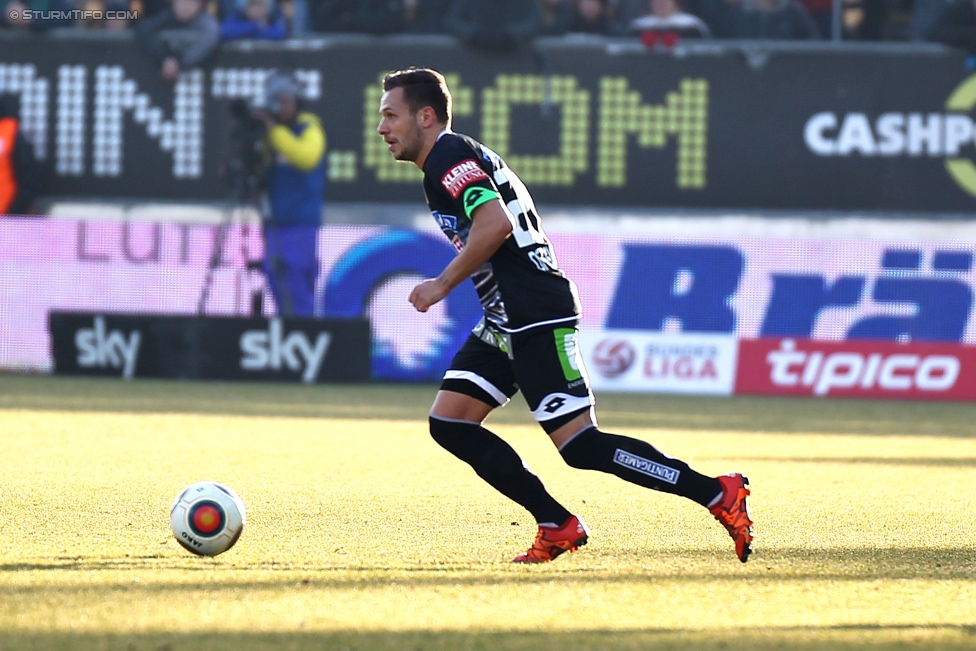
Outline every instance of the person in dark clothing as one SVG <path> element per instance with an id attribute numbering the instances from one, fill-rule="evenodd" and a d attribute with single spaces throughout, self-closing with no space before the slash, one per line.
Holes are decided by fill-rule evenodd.
<path id="1" fill-rule="evenodd" d="M 744 0 L 741 4 L 730 6 L 723 16 L 720 35 L 728 38 L 743 39 L 794 40 L 820 39 L 819 30 L 807 11 L 797 0 Z"/>
<path id="2" fill-rule="evenodd" d="M 444 21 L 445 32 L 453 35 L 466 45 L 485 51 L 498 53 L 514 51 L 539 34 L 542 27 L 542 13 L 538 3 L 530 0 L 496 0 L 489 2 L 482 0 L 453 0 Z"/>
<path id="3" fill-rule="evenodd" d="M 618 25 L 610 18 L 609 6 L 605 0 L 574 0 L 575 13 L 567 31 L 569 33 L 603 35 L 616 35 L 621 31 Z"/>
<path id="4" fill-rule="evenodd" d="M 171 0 L 170 8 L 147 19 L 138 21 L 135 32 L 137 41 L 148 54 L 159 64 L 162 77 L 167 81 L 175 83 L 182 71 L 191 69 L 199 65 L 215 51 L 220 42 L 220 25 L 205 9 L 203 0 Z"/>
<path id="5" fill-rule="evenodd" d="M 574 0 L 538 0 L 541 12 L 541 21 L 539 34 L 547 36 L 557 36 L 568 33 L 570 24 L 575 20 L 575 13 Z"/>
<path id="6" fill-rule="evenodd" d="M 970 55 L 976 55 L 976 0 L 959 0 L 947 6 L 940 12 L 928 30 L 927 35 L 927 40 L 958 48 L 963 49 Z"/>
<path id="7" fill-rule="evenodd" d="M 935 22 L 948 5 L 953 4 L 953 0 L 911 0 L 911 15 L 908 35 L 910 40 L 916 42 L 922 42 L 928 40 L 929 31 Z"/>
<path id="8" fill-rule="evenodd" d="M 423 34 L 438 34 L 443 33 L 443 21 L 449 0 L 403 0 L 404 10 L 403 16 L 404 20 L 403 29 L 404 33 Z"/>
<path id="9" fill-rule="evenodd" d="M 70 27 L 75 21 L 68 12 L 77 8 L 70 0 L 0 0 L 0 27 L 14 29 L 24 29 L 36 32 L 43 32 L 49 29 L 60 27 Z M 42 18 L 35 16 L 28 17 L 24 11 L 39 12 L 59 12 L 55 14 L 43 14 L 47 17 Z"/>
<path id="10" fill-rule="evenodd" d="M 402 7 L 402 0 L 320 0 L 314 10 L 313 20 L 317 31 L 326 33 L 339 32 L 357 33 L 381 35 L 400 32 L 401 22 L 400 11 Z"/>

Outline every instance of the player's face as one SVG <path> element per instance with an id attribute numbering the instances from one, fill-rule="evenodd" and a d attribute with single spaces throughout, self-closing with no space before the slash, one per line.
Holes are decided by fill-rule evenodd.
<path id="1" fill-rule="evenodd" d="M 404 100 L 402 88 L 395 88 L 384 93 L 381 98 L 380 112 L 381 118 L 377 130 L 387 144 L 389 150 L 395 159 L 405 161 L 416 161 L 420 153 L 423 142 L 423 131 L 418 122 L 416 113 L 411 112 L 410 108 Z"/>

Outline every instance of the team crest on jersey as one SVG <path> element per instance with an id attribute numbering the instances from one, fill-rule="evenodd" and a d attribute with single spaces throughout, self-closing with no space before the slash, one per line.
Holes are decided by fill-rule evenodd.
<path id="1" fill-rule="evenodd" d="M 457 217 L 443 214 L 437 211 L 432 211 L 432 216 L 442 230 L 449 230 L 453 232 L 457 232 Z"/>
<path id="2" fill-rule="evenodd" d="M 452 238 L 451 242 L 455 249 L 460 253 L 464 247 L 464 242 L 456 235 Z"/>
<path id="3" fill-rule="evenodd" d="M 488 179 L 489 177 L 474 159 L 469 159 L 459 163 L 447 171 L 444 175 L 441 180 L 442 185 L 454 199 L 458 198 L 466 186 L 475 181 Z"/>

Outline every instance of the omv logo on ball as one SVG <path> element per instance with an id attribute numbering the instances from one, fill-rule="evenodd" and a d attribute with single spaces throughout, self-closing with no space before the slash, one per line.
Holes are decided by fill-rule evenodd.
<path id="1" fill-rule="evenodd" d="M 632 366 L 636 359 L 636 349 L 625 339 L 608 338 L 599 342 L 594 349 L 592 360 L 598 372 L 606 378 L 614 378 L 625 374 Z"/>

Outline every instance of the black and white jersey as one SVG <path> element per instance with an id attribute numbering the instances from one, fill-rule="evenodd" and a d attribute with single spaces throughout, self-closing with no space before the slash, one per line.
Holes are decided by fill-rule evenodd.
<path id="1" fill-rule="evenodd" d="M 424 164 L 424 188 L 428 205 L 441 229 L 460 253 L 466 243 L 475 209 L 487 201 L 500 199 L 513 226 L 512 234 L 484 265 L 471 276 L 488 321 L 495 327 L 506 332 L 519 332 L 535 326 L 574 322 L 581 312 L 576 287 L 559 268 L 550 242 L 544 232 L 531 196 L 522 182 L 497 154 L 468 136 L 445 130 L 432 148 Z"/>

